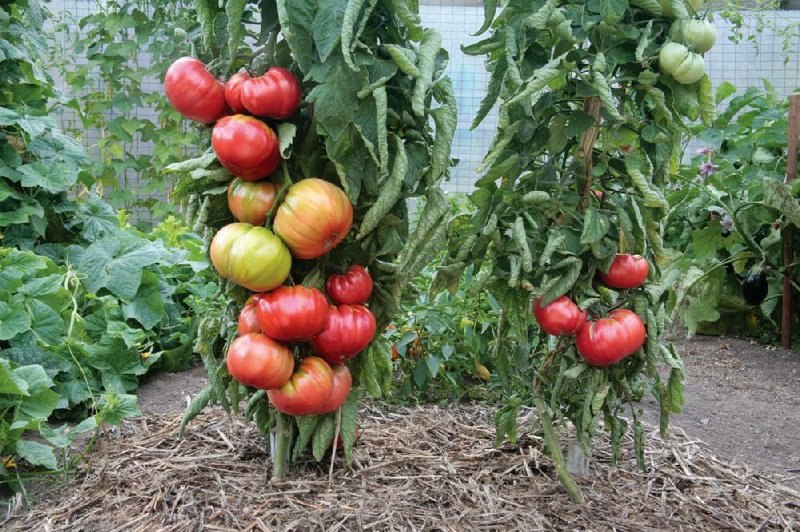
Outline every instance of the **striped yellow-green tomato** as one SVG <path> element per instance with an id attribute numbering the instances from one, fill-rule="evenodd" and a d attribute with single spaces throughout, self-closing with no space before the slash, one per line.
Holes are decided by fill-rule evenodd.
<path id="1" fill-rule="evenodd" d="M 701 79 L 705 73 L 705 64 L 702 56 L 691 51 L 686 58 L 676 67 L 672 73 L 673 78 L 679 83 L 687 85 L 695 83 Z"/>
<path id="2" fill-rule="evenodd" d="M 210 248 L 211 261 L 220 276 L 255 292 L 267 292 L 279 286 L 288 278 L 291 266 L 291 256 L 285 245 L 270 231 L 263 227 L 256 227 L 247 223 L 232 223 L 224 227 L 215 235 Z"/>
<path id="3" fill-rule="evenodd" d="M 276 196 L 276 188 L 274 184 L 268 181 L 249 182 L 236 177 L 228 187 L 227 195 L 228 207 L 231 212 L 238 221 L 258 226 L 263 225 L 265 221 L 267 213 L 274 203 Z"/>
<path id="4" fill-rule="evenodd" d="M 346 237 L 351 227 L 353 219 L 353 207 L 343 190 L 329 182 L 316 178 L 307 178 L 296 183 L 290 187 L 284 201 L 278 209 L 273 226 L 275 232 L 289 248 L 293 256 L 303 259 L 317 258 L 325 254 Z"/>
<path id="5" fill-rule="evenodd" d="M 674 71 L 689 55 L 689 50 L 683 45 L 675 42 L 671 42 L 664 45 L 661 49 L 659 55 L 659 65 L 660 69 L 663 73 L 671 75 Z"/>

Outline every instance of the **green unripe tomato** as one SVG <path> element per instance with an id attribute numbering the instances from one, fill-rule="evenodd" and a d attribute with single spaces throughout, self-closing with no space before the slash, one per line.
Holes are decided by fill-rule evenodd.
<path id="1" fill-rule="evenodd" d="M 291 266 L 291 257 L 288 249 L 271 231 L 263 227 L 253 226 L 247 223 L 233 223 L 225 226 L 215 235 L 210 247 L 210 256 L 212 263 L 220 276 L 255 292 L 264 292 L 272 290 L 283 283 L 289 275 Z"/>
<path id="2" fill-rule="evenodd" d="M 696 52 L 703 53 L 711 49 L 716 41 L 716 27 L 711 23 L 704 20 L 689 20 L 683 22 L 681 29 L 683 42 Z"/>
<path id="3" fill-rule="evenodd" d="M 701 79 L 705 73 L 705 66 L 703 58 L 698 54 L 691 52 L 689 54 L 683 62 L 675 68 L 672 74 L 674 79 L 680 84 L 689 85 L 695 83 Z"/>
<path id="4" fill-rule="evenodd" d="M 674 70 L 689 56 L 689 50 L 681 44 L 673 42 L 663 45 L 659 54 L 659 64 L 660 70 L 666 74 L 673 74 Z"/>

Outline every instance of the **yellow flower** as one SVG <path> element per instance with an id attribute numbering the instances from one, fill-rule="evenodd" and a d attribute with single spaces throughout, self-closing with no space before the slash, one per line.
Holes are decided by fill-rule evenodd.
<path id="1" fill-rule="evenodd" d="M 13 457 L 9 455 L 2 458 L 2 463 L 5 467 L 9 469 L 14 468 L 16 467 L 16 463 L 13 458 Z"/>

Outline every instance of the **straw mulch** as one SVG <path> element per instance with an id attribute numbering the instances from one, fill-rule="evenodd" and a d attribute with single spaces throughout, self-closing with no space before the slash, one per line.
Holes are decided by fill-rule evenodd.
<path id="1" fill-rule="evenodd" d="M 491 412 L 479 407 L 436 408 L 431 406 L 393 410 L 367 408 L 361 416 L 362 434 L 351 470 L 337 464 L 332 485 L 327 481 L 328 464 L 301 463 L 290 470 L 290 480 L 272 483 L 263 441 L 255 428 L 214 409 L 195 420 L 183 441 L 176 440 L 179 414 L 152 416 L 127 423 L 122 430 L 106 434 L 82 466 L 77 480 L 63 489 L 61 495 L 25 514 L 20 510 L 0 527 L 31 530 L 269 530 L 302 529 L 351 530 L 355 529 L 516 530 L 590 529 L 649 530 L 755 530 L 800 528 L 800 494 L 772 480 L 718 459 L 698 442 L 689 440 L 679 431 L 667 443 L 649 434 L 646 471 L 636 469 L 630 440 L 618 468 L 610 467 L 608 441 L 597 441 L 589 477 L 578 480 L 588 502 L 582 507 L 572 503 L 555 477 L 551 459 L 542 453 L 542 440 L 526 437 L 519 445 L 494 448 Z"/>

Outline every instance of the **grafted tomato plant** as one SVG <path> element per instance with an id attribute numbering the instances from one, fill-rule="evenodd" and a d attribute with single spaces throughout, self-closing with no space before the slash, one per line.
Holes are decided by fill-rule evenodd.
<path id="1" fill-rule="evenodd" d="M 193 48 L 219 80 L 228 80 L 230 106 L 241 113 L 219 121 L 212 135 L 212 148 L 198 157 L 170 166 L 182 175 L 173 196 L 184 200 L 193 229 L 203 235 L 218 273 L 227 280 L 201 320 L 197 348 L 209 373 L 209 385 L 195 398 L 184 419 L 184 425 L 209 403 L 218 403 L 231 412 L 242 411 L 266 434 L 275 431 L 274 478 L 283 477 L 289 460 L 297 460 L 307 448 L 320 461 L 340 428 L 346 461 L 351 461 L 359 399 L 366 394 L 376 398 L 388 393 L 392 380 L 391 346 L 386 338 L 374 335 L 377 326 L 384 328 L 398 311 L 405 288 L 438 253 L 445 239 L 448 203 L 440 185 L 451 169 L 450 147 L 457 124 L 453 85 L 443 72 L 449 58 L 436 31 L 421 27 L 416 2 L 377 0 L 366 2 L 296 0 L 232 1 L 195 3 L 201 31 L 189 33 Z M 324 291 L 326 278 L 347 270 L 352 264 L 368 268 L 373 290 L 370 295 L 363 285 L 357 297 L 370 306 L 350 309 L 355 330 L 324 331 L 315 337 L 315 344 L 334 361 L 346 360 L 352 379 L 351 392 L 335 412 L 316 415 L 298 394 L 296 385 L 270 391 L 271 397 L 240 386 L 218 367 L 222 348 L 233 339 L 239 312 L 251 291 L 270 291 L 285 283 Z M 269 175 L 277 190 L 271 207 L 260 206 L 258 220 L 238 210 L 235 191 L 249 188 L 230 184 L 231 174 L 256 182 Z M 418 223 L 410 224 L 409 199 L 422 206 Z M 230 224 L 232 215 L 260 225 Z M 250 114 L 271 116 L 263 120 L 245 115 L 238 103 Z M 230 211 L 225 191 L 228 186 L 232 193 Z M 337 306 L 337 315 L 345 313 L 345 305 Z M 293 326 L 307 325 L 298 317 Z"/>

